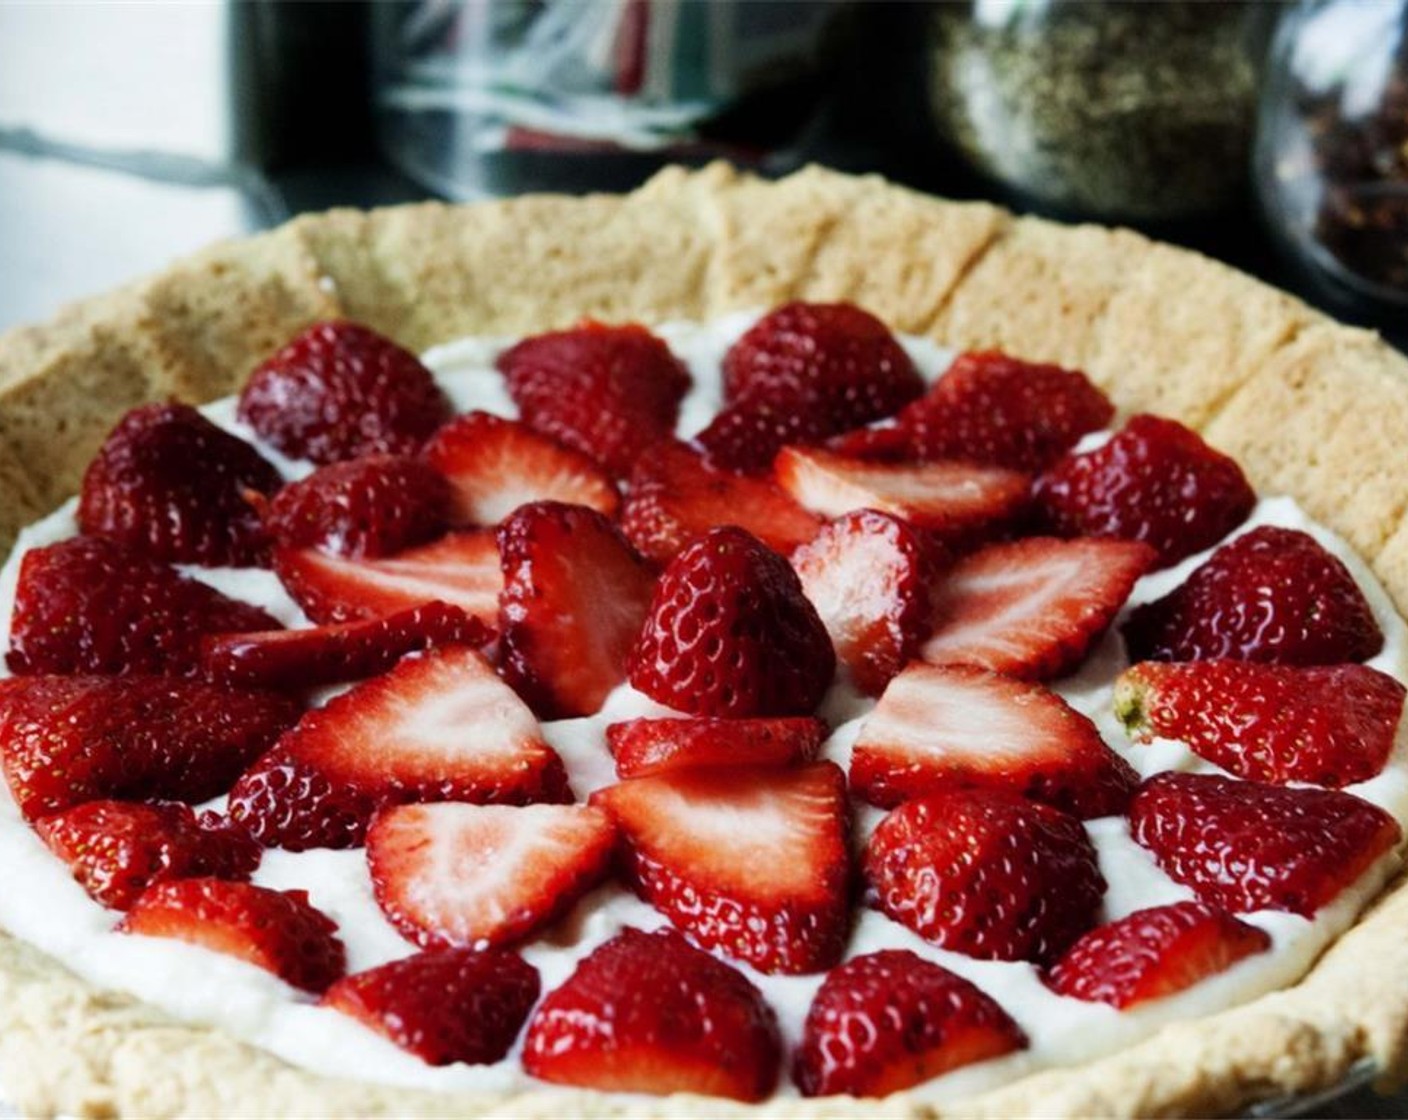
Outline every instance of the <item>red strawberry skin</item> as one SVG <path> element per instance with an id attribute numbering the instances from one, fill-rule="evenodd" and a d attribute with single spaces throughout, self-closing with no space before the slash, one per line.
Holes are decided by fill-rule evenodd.
<path id="1" fill-rule="evenodd" d="M 654 587 L 654 574 L 605 515 L 586 507 L 545 501 L 521 506 L 496 531 L 504 584 L 500 598 L 501 670 L 505 679 L 543 719 L 586 716 L 598 711 L 611 691 L 625 679 L 628 659 L 641 629 Z"/>
<path id="2" fill-rule="evenodd" d="M 764 1099 L 776 1083 L 782 1048 L 774 1014 L 757 989 L 739 972 L 668 931 L 649 934 L 628 928 L 584 959 L 566 982 L 546 997 L 530 1021 L 522 1059 L 528 1074 L 547 1081 L 608 1091 L 642 1092 L 665 1096 L 682 1091 L 752 1102 Z"/>
<path id="3" fill-rule="evenodd" d="M 297 988 L 316 994 L 321 993 L 345 973 L 345 950 L 333 921 L 308 903 L 306 891 L 276 891 L 249 884 L 210 878 L 197 878 L 158 883 L 144 893 L 116 928 L 119 932 L 177 939 L 230 955 L 267 970 Z"/>
<path id="4" fill-rule="evenodd" d="M 1104 1002 L 1120 1009 L 1174 994 L 1225 970 L 1242 959 L 1271 948 L 1271 938 L 1265 931 L 1240 921 L 1225 912 L 1198 902 L 1185 902 L 1137 911 L 1083 935 L 1048 973 L 1047 982 L 1058 993 L 1081 1000 Z"/>
<path id="5" fill-rule="evenodd" d="M 1179 661 L 1227 659 L 1294 665 L 1327 665 L 1367 660 L 1382 649 L 1383 635 L 1368 604 L 1345 565 L 1303 531 L 1264 526 L 1251 530 L 1216 550 L 1178 589 L 1133 611 L 1122 630 L 1131 661 Z"/>
<path id="6" fill-rule="evenodd" d="M 1357 664 L 1306 668 L 1233 661 L 1176 663 L 1144 662 L 1126 671 L 1116 684 L 1114 710 L 1136 743 L 1159 737 L 1183 741 L 1196 753 L 1238 777 L 1274 784 L 1301 782 L 1337 788 L 1372 778 L 1383 769 L 1392 750 L 1405 703 L 1405 686 L 1385 674 Z"/>
<path id="7" fill-rule="evenodd" d="M 238 417 L 284 455 L 323 464 L 375 454 L 413 454 L 451 415 L 451 406 L 427 370 L 414 355 L 366 327 L 345 320 L 313 324 L 252 372 L 239 400 Z"/>
<path id="8" fill-rule="evenodd" d="M 246 499 L 245 494 L 271 495 L 283 483 L 277 471 L 250 445 L 220 429 L 189 405 L 157 402 L 131 410 L 119 422 L 89 464 L 81 488 L 76 519 L 83 534 L 108 536 L 152 559 L 208 565 L 250 566 L 264 563 L 268 546 L 256 510 Z"/>
<path id="9" fill-rule="evenodd" d="M 323 995 L 319 1002 L 357 1020 L 433 1067 L 456 1063 L 491 1064 L 505 1058 L 541 992 L 538 971 L 513 952 L 451 949 L 421 953 L 337 980 Z"/>
<path id="10" fill-rule="evenodd" d="M 785 560 L 742 529 L 728 526 L 714 530 L 679 554 L 660 577 L 644 627 L 632 655 L 629 676 L 632 686 L 663 704 L 692 714 L 726 717 L 807 715 L 814 710 L 832 681 L 836 661 L 829 636 L 814 607 L 806 600 L 797 576 Z"/>
<path id="11" fill-rule="evenodd" d="M 1157 550 L 1162 567 L 1210 547 L 1248 518 L 1256 502 L 1256 496 L 1237 462 L 1209 447 L 1197 433 L 1175 421 L 1144 414 L 1133 417 L 1108 442 L 1094 451 L 1066 456 L 1036 482 L 1035 492 L 1039 519 L 1044 528 L 1058 536 L 1110 537 L 1147 542 Z"/>
<path id="12" fill-rule="evenodd" d="M 279 622 L 262 610 L 230 598 L 106 538 L 76 537 L 27 552 L 22 560 L 11 622 L 11 646 L 6 656 L 8 667 L 16 674 L 121 673 L 192 675 L 198 669 L 200 636 L 213 633 L 279 629 Z"/>
<path id="13" fill-rule="evenodd" d="M 202 639 L 202 664 L 204 676 L 230 686 L 298 690 L 369 677 L 386 671 L 407 654 L 446 645 L 463 645 L 482 649 L 493 638 L 494 632 L 459 608 L 440 602 L 433 602 L 378 619 L 312 628 L 213 636 Z"/>
<path id="14" fill-rule="evenodd" d="M 1147 780 L 1132 801 L 1129 814 L 1132 835 L 1173 879 L 1192 888 L 1201 900 L 1235 913 L 1269 909 L 1287 911 L 1308 917 L 1330 902 L 1400 841 L 1402 832 L 1389 813 L 1354 796 L 1337 791 L 1280 787 L 1215 776 L 1168 772 Z"/>
<path id="15" fill-rule="evenodd" d="M 981 959 L 1052 962 L 1094 924 L 1106 884 L 1098 866 L 1095 850 L 1079 821 L 1057 810 L 989 789 L 944 792 L 906 802 L 886 816 L 873 834 L 865 856 L 865 872 L 877 908 L 931 943 Z"/>
<path id="16" fill-rule="evenodd" d="M 428 464 L 407 456 L 379 455 L 323 466 L 304 479 L 288 484 L 275 497 L 267 513 L 266 527 L 282 548 L 316 548 L 335 555 L 357 558 L 386 556 L 431 540 L 447 529 L 451 496 L 448 482 Z"/>
<path id="17" fill-rule="evenodd" d="M 31 821 L 96 799 L 166 799 L 198 803 L 226 792 L 242 770 L 299 718 L 299 708 L 292 700 L 274 694 L 225 688 L 197 682 L 153 677 L 72 677 L 40 676 L 0 680 L 0 757 L 11 792 L 24 816 Z"/>
<path id="18" fill-rule="evenodd" d="M 229 880 L 247 880 L 260 863 L 261 849 L 240 827 L 210 812 L 198 818 L 188 805 L 176 803 L 139 804 L 112 800 L 93 800 L 36 822 L 35 828 L 52 852 L 69 865 L 74 877 L 94 899 L 109 908 L 128 910 L 149 885 L 183 878 L 212 877 Z"/>
<path id="19" fill-rule="evenodd" d="M 822 984 L 808 1012 L 803 1037 L 794 1058 L 793 1079 L 806 1097 L 842 1094 L 858 1097 L 885 1097 L 960 1067 L 1027 1048 L 1028 1041 L 1023 1031 L 997 1003 L 970 982 L 906 950 L 886 950 L 857 957 L 833 970 Z"/>
<path id="20" fill-rule="evenodd" d="M 740 766 L 783 767 L 802 765 L 814 760 L 828 731 L 823 721 L 810 717 L 776 719 L 636 719 L 608 725 L 606 735 L 619 777 L 624 780 L 681 770 L 700 769 L 732 769 Z"/>
<path id="21" fill-rule="evenodd" d="M 692 383 L 689 373 L 664 342 L 640 325 L 611 326 L 589 321 L 573 329 L 537 335 L 524 340 L 503 353 L 497 363 L 525 424 L 591 457 L 614 477 L 626 477 L 637 455 L 648 443 L 672 437 L 680 402 Z"/>

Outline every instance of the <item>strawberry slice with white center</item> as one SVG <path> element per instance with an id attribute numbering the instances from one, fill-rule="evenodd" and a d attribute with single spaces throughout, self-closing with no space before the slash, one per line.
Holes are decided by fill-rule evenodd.
<path id="1" fill-rule="evenodd" d="M 434 542 L 376 560 L 357 560 L 329 555 L 315 549 L 279 549 L 275 555 L 275 569 L 288 592 L 311 619 L 320 624 L 346 622 L 383 617 L 435 601 L 448 602 L 488 625 L 496 624 L 502 578 L 494 533 L 488 530 L 453 532 Z"/>
<path id="2" fill-rule="evenodd" d="M 607 873 L 616 832 L 610 817 L 599 809 L 577 805 L 488 806 L 443 803 L 394 807 L 377 815 L 367 834 L 367 853 L 375 896 L 384 914 L 406 938 L 426 948 L 461 946 L 480 949 L 510 944 L 551 923 Z"/>
<path id="3" fill-rule="evenodd" d="M 615 516 L 620 500 L 616 485 L 586 454 L 566 447 L 520 423 L 478 411 L 461 415 L 440 429 L 423 450 L 423 459 L 448 479 L 453 488 L 452 521 L 459 526 L 496 525 L 520 506 L 535 501 L 550 500 L 590 507 L 608 516 Z"/>
<path id="4" fill-rule="evenodd" d="M 292 849 L 358 846 L 375 811 L 390 805 L 451 800 L 504 804 L 571 801 L 562 760 L 543 740 L 535 717 L 477 652 L 463 647 L 448 647 L 404 659 L 386 675 L 364 682 L 308 714 L 237 782 L 230 796 L 230 814 L 264 844 Z"/>
<path id="5" fill-rule="evenodd" d="M 947 575 L 935 592 L 932 635 L 921 649 L 920 658 L 934 664 L 965 664 L 1028 679 L 1054 679 L 1074 669 L 1108 627 L 1140 577 L 1154 565 L 1157 553 L 1145 544 L 1118 540 L 1032 538 L 990 546 L 962 559 Z"/>
<path id="6" fill-rule="evenodd" d="M 701 946 L 718 949 L 767 973 L 804 973 L 824 970 L 840 960 L 849 927 L 847 898 L 850 873 L 847 840 L 848 815 L 843 774 L 833 763 L 823 762 L 792 771 L 743 770 L 674 772 L 625 782 L 595 793 L 591 802 L 608 810 L 621 829 L 624 867 L 636 891 Z"/>
<path id="7" fill-rule="evenodd" d="M 866 507 L 895 515 L 915 525 L 948 537 L 966 540 L 990 528 L 1012 522 L 1029 502 L 1031 476 L 1021 472 L 954 461 L 906 464 L 865 461 L 814 448 L 786 447 L 778 454 L 774 467 L 779 484 L 804 508 L 829 518 Z"/>
<path id="8" fill-rule="evenodd" d="M 1051 805 L 1085 820 L 1123 812 L 1138 785 L 1138 774 L 1104 743 L 1092 722 L 1046 688 L 970 667 L 938 667 L 916 663 L 894 679 L 863 724 L 852 754 L 850 777 L 854 792 L 883 808 L 950 788 L 996 788 Z"/>

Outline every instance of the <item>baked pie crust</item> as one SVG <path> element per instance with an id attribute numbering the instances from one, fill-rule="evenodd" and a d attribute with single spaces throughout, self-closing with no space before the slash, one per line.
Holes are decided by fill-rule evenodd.
<path id="1" fill-rule="evenodd" d="M 1294 299 L 1212 260 L 1123 231 L 1018 218 L 988 204 L 943 202 L 870 178 L 809 169 L 771 185 L 718 164 L 694 173 L 670 168 L 630 196 L 530 197 L 466 206 L 430 204 L 305 216 L 264 235 L 217 245 L 143 281 L 69 307 L 51 322 L 0 335 L 0 544 L 76 491 L 85 465 L 118 415 L 138 403 L 172 396 L 202 402 L 234 392 L 253 366 L 312 320 L 340 316 L 362 321 L 417 351 L 468 334 L 524 334 L 567 325 L 587 315 L 609 320 L 703 319 L 795 298 L 856 301 L 904 332 L 931 336 L 957 348 L 995 347 L 1084 369 L 1122 411 L 1153 410 L 1185 421 L 1239 461 L 1261 494 L 1292 494 L 1312 517 L 1344 536 L 1376 572 L 1403 614 L 1408 603 L 1408 360 L 1370 333 L 1343 327 Z M 217 1030 L 177 1022 L 129 997 L 88 986 L 31 946 L 0 936 L 0 1069 L 5 1089 L 27 1115 L 329 1115 L 682 1116 L 946 1116 L 1211 1114 L 1233 1111 L 1256 1099 L 1332 1086 L 1364 1058 L 1387 1072 L 1408 1068 L 1408 885 L 1401 876 L 1298 985 L 1203 1019 L 1169 1025 L 1140 1044 L 1082 1066 L 1049 1070 L 939 1109 L 898 1097 L 859 1105 L 846 1098 L 782 1099 L 754 1108 L 714 1098 L 641 1099 L 625 1106 L 587 1092 L 533 1092 L 511 1097 L 451 1096 L 329 1079 L 298 1070 Z"/>

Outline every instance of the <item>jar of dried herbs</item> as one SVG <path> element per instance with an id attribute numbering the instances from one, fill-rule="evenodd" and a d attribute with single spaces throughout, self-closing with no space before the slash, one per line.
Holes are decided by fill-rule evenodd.
<path id="1" fill-rule="evenodd" d="M 1062 216 L 1145 222 L 1190 218 L 1216 211 L 1238 200 L 1248 176 L 1260 69 L 1276 10 L 1264 4 L 1214 4 L 1176 0 L 1154 3 L 1089 0 L 974 0 L 932 5 L 928 80 L 932 106 L 941 131 L 978 169 L 1018 195 L 1020 201 Z"/>

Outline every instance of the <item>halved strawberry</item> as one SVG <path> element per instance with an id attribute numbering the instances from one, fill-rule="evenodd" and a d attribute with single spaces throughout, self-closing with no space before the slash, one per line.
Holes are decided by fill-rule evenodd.
<path id="1" fill-rule="evenodd" d="M 588 320 L 576 328 L 537 335 L 521 341 L 500 356 L 497 363 L 525 424 L 591 457 L 615 477 L 625 477 L 638 454 L 647 444 L 672 437 L 680 402 L 692 383 L 688 371 L 663 341 L 639 324 L 611 326 Z"/>
<path id="2" fill-rule="evenodd" d="M 1105 631 L 1135 585 L 1156 560 L 1153 549 L 1141 543 L 1110 540 L 1029 538 L 988 547 L 959 561 L 938 586 L 935 594 L 933 633 L 921 649 L 920 658 L 934 664 L 966 664 L 1028 679 L 1054 679 L 1074 669 Z"/>
<path id="3" fill-rule="evenodd" d="M 450 645 L 485 646 L 495 633 L 459 608 L 442 602 L 432 602 L 377 619 L 310 628 L 211 636 L 202 640 L 202 667 L 206 677 L 229 685 L 295 690 L 369 677 L 386 671 L 408 653 Z"/>
<path id="4" fill-rule="evenodd" d="M 959 459 L 1024 471 L 1040 471 L 1050 466 L 1085 434 L 1103 428 L 1115 414 L 1112 404 L 1081 372 L 1047 364 L 1026 362 L 995 351 L 962 353 L 927 394 L 902 410 L 896 423 L 909 434 L 911 454 L 924 460 Z"/>
<path id="5" fill-rule="evenodd" d="M 899 518 L 873 510 L 860 510 L 845 514 L 824 526 L 814 539 L 794 552 L 790 560 L 800 579 L 805 596 L 817 610 L 840 659 L 861 691 L 877 695 L 895 674 L 915 655 L 930 632 L 932 621 L 931 587 L 944 563 L 943 551 L 930 537 Z"/>
<path id="6" fill-rule="evenodd" d="M 1093 536 L 1145 541 L 1159 552 L 1159 566 L 1167 566 L 1211 546 L 1246 519 L 1256 504 L 1256 496 L 1237 462 L 1209 447 L 1196 432 L 1173 420 L 1137 414 L 1104 445 L 1084 454 L 1066 456 L 1038 479 L 1035 494 L 1039 516 L 1047 530 L 1062 537 Z"/>
<path id="7" fill-rule="evenodd" d="M 1093 723 L 1043 687 L 969 667 L 914 664 L 896 677 L 863 723 L 853 749 L 850 772 L 851 789 L 872 803 L 889 808 L 909 799 L 954 788 L 994 788 L 1047 804 L 1084 819 L 1123 813 L 1140 780 L 1134 770 L 1105 744 Z"/>
<path id="8" fill-rule="evenodd" d="M 1092 843 L 1080 821 L 1053 808 L 993 790 L 952 790 L 905 802 L 886 816 L 872 835 L 865 857 L 865 871 L 876 907 L 934 945 L 979 958 L 1050 963 L 1094 924 L 1106 885 Z"/>
<path id="9" fill-rule="evenodd" d="M 611 518 L 621 503 L 616 486 L 588 455 L 560 444 L 525 425 L 477 410 L 460 416 L 443 426 L 425 447 L 422 458 L 449 481 L 453 492 L 451 518 L 458 526 L 496 525 L 523 504 L 548 500 L 591 507 Z"/>
<path id="10" fill-rule="evenodd" d="M 804 715 L 814 710 L 832 681 L 836 661 L 830 640 L 814 608 L 804 596 L 798 578 L 786 561 L 744 530 L 730 526 L 714 530 L 679 554 L 659 578 L 643 630 L 631 657 L 630 682 L 636 689 L 671 707 L 694 714 L 729 717 Z"/>
<path id="11" fill-rule="evenodd" d="M 316 994 L 322 992 L 345 972 L 345 951 L 334 922 L 310 904 L 305 891 L 276 891 L 254 885 L 211 878 L 197 878 L 158 883 L 144 892 L 116 928 L 119 932 L 176 939 L 237 958 L 271 972 L 293 986 Z"/>
<path id="12" fill-rule="evenodd" d="M 513 952 L 452 949 L 424 952 L 339 979 L 322 996 L 320 1004 L 350 1016 L 433 1067 L 459 1063 L 480 1065 L 496 1063 L 506 1056 L 540 993 L 539 971 Z"/>
<path id="13" fill-rule="evenodd" d="M 779 454 L 774 468 L 780 485 L 806 509 L 829 518 L 865 508 L 886 512 L 946 539 L 967 543 L 1013 522 L 1028 505 L 1031 477 L 1021 472 L 954 461 L 931 462 L 915 464 L 883 463 L 847 458 L 822 449 L 786 447 Z"/>
<path id="14" fill-rule="evenodd" d="M 656 563 L 666 563 L 685 547 L 716 527 L 732 524 L 745 529 L 783 555 L 813 537 L 822 523 L 769 480 L 748 478 L 709 467 L 698 454 L 680 443 L 662 442 L 644 451 L 636 463 L 621 516 L 622 529 L 640 553 Z"/>
<path id="15" fill-rule="evenodd" d="M 561 759 L 542 739 L 536 719 L 477 652 L 463 647 L 447 647 L 404 659 L 386 675 L 362 683 L 308 714 L 238 780 L 230 794 L 229 810 L 262 844 L 297 850 L 315 847 L 353 847 L 362 843 L 367 825 L 378 809 L 395 804 L 449 800 L 511 804 L 572 799 Z"/>
<path id="16" fill-rule="evenodd" d="M 1370 779 L 1382 770 L 1393 748 L 1405 701 L 1405 686 L 1384 673 L 1359 665 L 1305 668 L 1234 661 L 1178 663 L 1144 662 L 1126 671 L 1115 684 L 1114 710 L 1136 742 L 1147 742 L 1156 737 L 1183 741 L 1196 753 L 1237 776 L 1267 783 L 1305 782 L 1335 788 Z"/>
<path id="17" fill-rule="evenodd" d="M 412 354 L 367 327 L 345 321 L 315 323 L 264 362 L 251 375 L 242 392 L 237 413 L 261 438 L 284 454 L 322 464 L 374 454 L 412 454 L 451 416 L 451 406 L 424 365 Z"/>
<path id="18" fill-rule="evenodd" d="M 809 1008 L 802 1039 L 795 1055 L 793 1077 L 804 1097 L 844 1094 L 860 1097 L 884 1097 L 961 1067 L 1027 1048 L 1028 1038 L 999 1004 L 970 982 L 908 950 L 889 950 L 860 955 L 833 970 L 822 984 Z"/>
<path id="19" fill-rule="evenodd" d="M 12 794 L 23 815 L 31 821 L 95 799 L 165 799 L 198 803 L 225 793 L 238 775 L 300 717 L 297 703 L 276 694 L 232 689 L 198 682 L 158 677 L 34 676 L 0 680 L 0 758 Z"/>
<path id="20" fill-rule="evenodd" d="M 447 481 L 428 464 L 409 456 L 377 455 L 323 466 L 305 478 L 288 484 L 274 497 L 265 514 L 265 525 L 280 548 L 311 548 L 356 559 L 386 556 L 433 539 L 447 528 L 451 496 Z"/>
<path id="21" fill-rule="evenodd" d="M 625 679 L 628 659 L 643 624 L 655 582 L 653 573 L 606 516 L 589 508 L 544 501 L 519 507 L 496 531 L 504 582 L 500 600 L 501 659 L 503 676 L 542 718 L 569 718 L 596 713 L 610 692 Z"/>
<path id="22" fill-rule="evenodd" d="M 621 829 L 623 867 L 637 892 L 701 946 L 720 949 L 764 972 L 800 973 L 824 970 L 840 958 L 848 931 L 849 857 L 847 847 L 848 815 L 842 773 L 834 764 L 822 762 L 794 770 L 691 770 L 632 780 L 596 792 L 590 800 L 609 812 Z"/>
<path id="23" fill-rule="evenodd" d="M 679 770 L 705 769 L 731 770 L 740 767 L 791 767 L 814 761 L 828 730 L 821 720 L 807 717 L 775 719 L 681 719 L 677 718 L 635 719 L 608 725 L 606 735 L 619 778 L 628 779 Z"/>
<path id="24" fill-rule="evenodd" d="M 256 510 L 244 499 L 247 492 L 269 496 L 283 483 L 279 473 L 250 444 L 222 430 L 190 406 L 173 402 L 148 404 L 127 412 L 86 468 L 76 517 L 82 533 L 111 537 L 151 559 L 209 565 L 256 565 L 265 561 L 268 546 Z"/>
<path id="25" fill-rule="evenodd" d="M 1328 665 L 1366 660 L 1380 651 L 1384 637 L 1369 605 L 1345 565 L 1305 532 L 1263 525 L 1220 547 L 1179 586 L 1162 598 L 1133 610 L 1122 631 L 1132 660 L 1186 661 L 1224 658 L 1294 665 Z"/>
<path id="26" fill-rule="evenodd" d="M 1121 1008 L 1175 994 L 1224 971 L 1249 956 L 1269 950 L 1272 938 L 1263 930 L 1240 921 L 1221 910 L 1193 901 L 1140 910 L 1084 934 L 1062 957 L 1049 972 L 1047 981 L 1057 993 L 1082 1000 L 1103 1002 Z"/>
<path id="27" fill-rule="evenodd" d="M 235 600 L 107 538 L 77 537 L 28 551 L 21 562 L 12 615 L 7 666 L 16 674 L 73 673 L 165 673 L 190 676 L 198 667 L 200 638 L 205 634 L 278 629 L 278 621 L 262 610 Z"/>
<path id="28" fill-rule="evenodd" d="M 1344 792 L 1305 788 L 1288 788 L 1216 776 L 1166 772 L 1145 781 L 1130 805 L 1129 816 L 1133 838 L 1152 853 L 1161 868 L 1175 880 L 1188 886 L 1204 901 L 1236 913 L 1268 909 L 1288 911 L 1308 917 L 1333 900 L 1402 839 L 1401 828 L 1385 810 Z"/>
<path id="29" fill-rule="evenodd" d="M 503 584 L 494 532 L 487 530 L 452 532 L 439 540 L 384 559 L 360 561 L 328 555 L 315 549 L 280 549 L 275 554 L 274 567 L 286 589 L 312 620 L 322 624 L 386 617 L 436 600 L 452 604 L 489 625 L 497 624 L 498 596 Z"/>
<path id="30" fill-rule="evenodd" d="M 531 1019 L 524 1045 L 523 1064 L 529 1074 L 546 1081 L 609 1091 L 650 1093 L 662 1097 L 679 1092 L 757 1101 L 768 1095 L 776 1082 L 782 1047 L 774 1014 L 758 990 L 741 973 L 668 931 L 647 934 L 628 927 L 582 960 L 569 978 L 545 998 Z"/>
<path id="31" fill-rule="evenodd" d="M 602 810 L 580 805 L 478 805 L 443 803 L 393 807 L 378 813 L 367 833 L 367 854 L 375 897 L 387 919 L 408 939 L 426 948 L 457 946 L 481 949 L 511 944 L 552 923 L 607 874 L 615 838 L 615 825 Z"/>
<path id="32" fill-rule="evenodd" d="M 55 855 L 69 865 L 71 872 L 91 897 L 105 906 L 126 911 L 148 887 L 157 882 L 205 876 L 230 880 L 247 880 L 260 863 L 261 849 L 241 827 L 211 812 L 197 817 L 189 806 L 178 803 L 138 804 L 112 800 L 93 800 L 35 822 L 36 831 Z"/>

